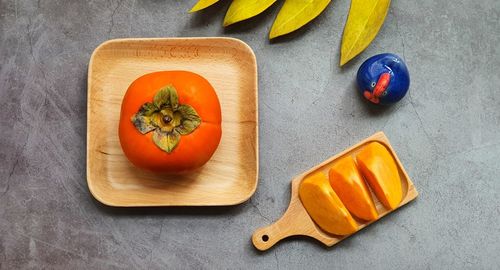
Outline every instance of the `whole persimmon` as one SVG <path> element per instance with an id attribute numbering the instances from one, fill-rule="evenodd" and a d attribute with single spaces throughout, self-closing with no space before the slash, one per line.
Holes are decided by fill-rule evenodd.
<path id="1" fill-rule="evenodd" d="M 200 75 L 186 71 L 161 71 L 144 75 L 135 80 L 129 87 L 122 101 L 119 129 L 119 137 L 121 146 L 127 158 L 137 167 L 154 172 L 165 173 L 181 173 L 190 171 L 200 167 L 208 161 L 217 149 L 222 135 L 221 124 L 221 108 L 216 92 L 209 82 Z"/>

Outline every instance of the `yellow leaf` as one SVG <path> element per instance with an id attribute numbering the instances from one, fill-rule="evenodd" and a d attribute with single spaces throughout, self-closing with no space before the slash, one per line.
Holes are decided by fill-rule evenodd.
<path id="1" fill-rule="evenodd" d="M 331 0 L 286 0 L 279 13 L 271 29 L 269 37 L 271 39 L 282 35 L 287 34 L 298 29 L 312 20 L 316 17 L 327 7 Z"/>
<path id="2" fill-rule="evenodd" d="M 214 4 L 220 0 L 199 0 L 192 8 L 189 12 L 190 13 L 198 11 L 206 8 Z"/>
<path id="3" fill-rule="evenodd" d="M 226 26 L 248 19 L 255 16 L 259 14 L 276 2 L 276 0 L 233 0 L 225 16 L 223 25 Z"/>
<path id="4" fill-rule="evenodd" d="M 344 29 L 341 47 L 341 54 L 340 65 L 342 66 L 367 48 L 368 46 L 378 33 L 384 21 L 390 6 L 390 0 L 352 0 L 348 18 Z"/>

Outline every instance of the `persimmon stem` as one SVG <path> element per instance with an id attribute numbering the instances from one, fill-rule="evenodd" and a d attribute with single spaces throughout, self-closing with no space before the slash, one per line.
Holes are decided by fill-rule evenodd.
<path id="1" fill-rule="evenodd" d="M 166 115 L 167 116 L 163 116 L 162 121 L 163 119 L 163 122 L 167 124 L 171 122 L 172 120 L 172 118 L 170 116 Z"/>

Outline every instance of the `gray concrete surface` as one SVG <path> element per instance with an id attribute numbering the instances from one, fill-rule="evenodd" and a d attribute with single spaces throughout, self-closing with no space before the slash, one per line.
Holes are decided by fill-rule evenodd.
<path id="1" fill-rule="evenodd" d="M 220 25 L 229 1 L 224 1 L 204 13 L 192 15 L 186 13 L 195 0 L 54 1 L 0 0 L 0 202 L 0 269 L 367 269 L 500 269 L 500 263 L 500 44 L 500 0 L 465 1 L 424 0 L 420 1 L 394 1 L 382 30 L 368 49 L 344 68 L 338 68 L 340 39 L 349 4 L 349 0 L 335 0 L 316 21 L 291 36 L 269 43 L 266 37 L 279 5 L 255 19 L 225 30 Z M 176 36 L 229 36 L 244 39 L 255 51 L 259 63 L 260 145 L 260 181 L 257 191 L 250 201 L 236 207 L 196 208 L 118 209 L 103 206 L 92 198 L 87 187 L 85 175 L 87 66 L 92 49 L 107 39 L 123 37 L 171 37 Z M 386 132 L 420 192 L 418 200 L 331 249 L 312 240 L 296 238 L 283 242 L 268 252 L 256 252 L 249 239 L 254 230 L 280 217 L 288 204 L 290 178 L 302 171 L 379 130 Z M 366 104 L 355 91 L 354 78 L 357 69 L 365 58 L 381 52 L 396 52 L 407 61 L 412 77 L 410 95 L 393 107 L 380 110 Z"/>

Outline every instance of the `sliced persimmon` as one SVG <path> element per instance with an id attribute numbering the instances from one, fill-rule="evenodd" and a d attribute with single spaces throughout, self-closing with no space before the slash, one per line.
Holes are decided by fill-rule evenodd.
<path id="1" fill-rule="evenodd" d="M 358 228 L 358 225 L 349 212 L 335 193 L 329 183 L 327 176 L 322 172 L 317 172 L 307 177 L 301 182 L 299 190 L 299 196 L 302 203 L 310 216 L 318 226 L 326 232 L 338 235 L 347 235 L 356 232 Z"/>
<path id="2" fill-rule="evenodd" d="M 377 142 L 372 142 L 362 148 L 358 155 L 356 156 L 358 167 L 377 197 L 386 208 L 392 210 L 399 206 L 402 199 L 402 188 L 401 181 L 396 163 L 394 159 L 385 146 Z"/>
<path id="3" fill-rule="evenodd" d="M 353 158 L 350 156 L 346 156 L 337 161 L 329 170 L 329 180 L 333 189 L 349 211 L 358 218 L 369 221 L 377 218 L 378 214 L 372 199 L 371 194 L 357 168 Z"/>

